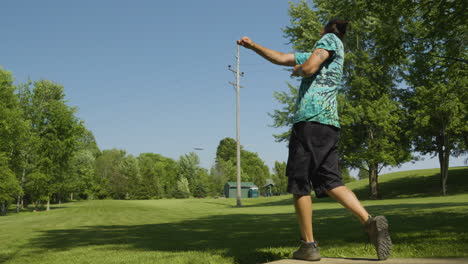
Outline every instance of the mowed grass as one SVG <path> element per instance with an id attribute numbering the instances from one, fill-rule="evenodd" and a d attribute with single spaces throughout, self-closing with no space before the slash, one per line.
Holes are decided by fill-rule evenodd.
<path id="1" fill-rule="evenodd" d="M 50 264 L 79 263 L 260 263 L 290 257 L 298 244 L 299 233 L 290 196 L 244 199 L 242 208 L 235 208 L 235 199 L 199 199 L 132 201 L 88 201 L 69 203 L 54 207 L 50 212 L 26 212 L 0 217 L 0 263 L 45 263 Z M 395 173 L 382 176 L 380 190 L 385 198 L 393 198 L 378 201 L 364 200 L 363 204 L 373 215 L 384 214 L 389 219 L 394 247 L 392 257 L 468 257 L 468 167 L 450 169 L 449 190 L 455 193 L 444 197 L 438 195 L 437 185 L 433 188 L 431 182 L 437 183 L 437 170 L 429 170 Z M 314 232 L 323 256 L 340 257 L 375 258 L 374 250 L 367 240 L 358 221 L 342 207 L 329 199 L 314 200 Z M 365 180 L 349 184 L 361 198 L 367 197 L 367 186 Z"/>

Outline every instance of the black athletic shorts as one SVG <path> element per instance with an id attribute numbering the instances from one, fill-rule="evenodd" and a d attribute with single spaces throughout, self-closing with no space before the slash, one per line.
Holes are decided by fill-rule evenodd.
<path id="1" fill-rule="evenodd" d="M 310 195 L 312 187 L 314 190 L 317 198 L 327 197 L 326 191 L 343 185 L 338 164 L 338 145 L 340 130 L 335 127 L 314 122 L 300 122 L 295 124 L 294 123 L 289 144 L 289 154 L 286 171 L 288 178 L 288 192 L 297 195 Z"/>

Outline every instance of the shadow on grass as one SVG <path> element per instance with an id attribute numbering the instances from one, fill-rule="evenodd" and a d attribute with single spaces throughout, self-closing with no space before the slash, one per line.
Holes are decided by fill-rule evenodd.
<path id="1" fill-rule="evenodd" d="M 122 245 L 137 250 L 177 252 L 178 251 L 206 251 L 234 258 L 237 263 L 261 263 L 289 257 L 284 251 L 273 249 L 298 246 L 299 234 L 294 214 L 234 214 L 230 215 L 215 215 L 203 218 L 173 223 L 134 225 L 86 226 L 76 229 L 70 229 L 39 231 L 40 235 L 34 238 L 30 245 L 37 251 L 33 254 L 40 254 L 45 249 L 62 251 L 94 245 Z M 444 232 L 450 240 L 454 247 L 464 247 L 467 243 L 468 228 L 466 224 L 466 211 L 462 210 L 439 213 L 428 213 L 428 209 L 464 206 L 468 206 L 468 203 L 443 203 L 441 204 L 416 204 L 369 206 L 368 209 L 373 212 L 385 212 L 392 226 L 393 239 L 395 244 L 406 243 L 410 246 L 436 238 L 440 238 L 440 233 L 432 233 L 427 230 Z M 358 222 L 345 209 L 326 209 L 314 211 L 314 233 L 319 240 L 322 248 L 346 247 L 355 243 L 365 243 L 366 239 Z"/>

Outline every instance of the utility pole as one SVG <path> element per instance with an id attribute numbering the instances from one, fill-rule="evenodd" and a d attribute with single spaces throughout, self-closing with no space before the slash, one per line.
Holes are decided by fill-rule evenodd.
<path id="1" fill-rule="evenodd" d="M 237 154 L 237 207 L 241 207 L 241 175 L 240 170 L 241 172 L 240 157 L 240 88 L 242 88 L 240 85 L 240 77 L 244 75 L 244 73 L 240 71 L 240 47 L 238 44 L 237 47 L 236 63 L 237 63 L 236 69 L 232 69 L 230 64 L 228 67 L 228 69 L 236 74 L 236 83 L 228 82 L 235 87 L 236 91 L 236 122 Z"/>

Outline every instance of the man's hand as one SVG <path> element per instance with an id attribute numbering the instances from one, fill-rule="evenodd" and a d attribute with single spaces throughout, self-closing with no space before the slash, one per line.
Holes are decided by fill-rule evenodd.
<path id="1" fill-rule="evenodd" d="M 302 65 L 295 65 L 292 72 L 291 76 L 300 77 L 305 77 L 304 70 L 303 72 Z"/>
<path id="2" fill-rule="evenodd" d="M 248 37 L 243 37 L 239 40 L 237 40 L 237 44 L 249 49 L 252 49 L 254 47 L 255 43 Z"/>

